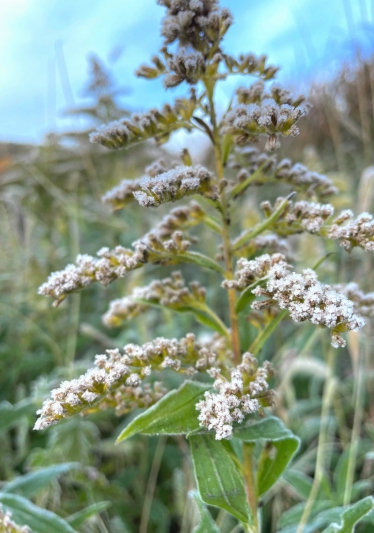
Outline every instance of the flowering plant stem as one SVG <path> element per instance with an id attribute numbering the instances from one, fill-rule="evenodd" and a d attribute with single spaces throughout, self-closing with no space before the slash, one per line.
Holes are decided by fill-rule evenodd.
<path id="1" fill-rule="evenodd" d="M 213 129 L 214 149 L 216 164 L 217 180 L 221 183 L 224 178 L 224 170 L 220 136 L 218 128 L 213 95 L 215 84 L 212 80 L 206 80 L 204 83 L 209 103 L 209 112 Z M 224 187 L 221 187 L 220 195 L 222 214 L 222 234 L 225 268 L 225 275 L 226 279 L 232 280 L 234 276 L 233 267 L 233 258 L 229 232 L 230 218 L 228 208 L 229 208 Z M 241 352 L 239 330 L 238 319 L 236 311 L 236 299 L 235 290 L 228 289 L 228 293 L 231 333 L 232 347 L 234 355 L 235 363 L 239 365 L 241 358 Z"/>

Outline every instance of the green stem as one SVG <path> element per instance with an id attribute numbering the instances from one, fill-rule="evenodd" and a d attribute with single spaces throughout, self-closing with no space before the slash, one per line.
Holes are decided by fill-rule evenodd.
<path id="1" fill-rule="evenodd" d="M 258 532 L 258 519 L 257 515 L 258 511 L 258 503 L 257 490 L 256 483 L 254 478 L 253 457 L 253 453 L 254 447 L 253 443 L 248 443 L 244 442 L 243 445 L 244 469 L 244 476 L 246 487 L 247 498 L 252 513 L 253 519 L 253 527 L 250 531 Z"/>
<path id="2" fill-rule="evenodd" d="M 271 216 L 261 223 L 256 226 L 245 233 L 234 242 L 233 246 L 233 250 L 236 250 L 240 248 L 250 240 L 255 237 L 262 233 L 268 229 L 279 219 L 288 203 L 290 199 L 295 193 L 291 193 L 272 214 Z"/>
<path id="3" fill-rule="evenodd" d="M 210 117 L 213 130 L 213 142 L 215 155 L 218 183 L 224 179 L 224 173 L 222 149 L 219 128 L 218 128 L 213 96 L 215 83 L 208 79 L 204 79 L 204 83 L 209 104 Z M 221 188 L 220 194 L 222 222 L 222 229 L 221 233 L 222 237 L 225 265 L 225 270 L 224 274 L 225 278 L 230 280 L 234 277 L 232 248 L 230 240 L 229 231 L 230 220 L 229 213 L 229 208 L 227 199 L 225 189 Z M 228 289 L 228 297 L 231 332 L 232 347 L 235 363 L 239 364 L 241 360 L 241 352 L 238 317 L 235 309 L 236 303 L 236 295 L 234 289 Z"/>
<path id="4" fill-rule="evenodd" d="M 226 334 L 227 337 L 231 337 L 229 331 L 223 321 L 216 314 L 207 304 L 203 304 L 202 306 L 198 305 L 194 306 L 195 309 L 200 310 L 207 314 Z"/>
<path id="5" fill-rule="evenodd" d="M 328 429 L 329 425 L 328 416 L 336 388 L 337 381 L 334 375 L 336 355 L 331 348 L 328 355 L 328 374 L 326 378 L 322 400 L 321 421 L 321 425 L 318 446 L 315 471 L 313 485 L 300 520 L 296 533 L 303 533 L 308 521 L 320 487 L 324 474 L 325 450 L 324 449 L 328 439 Z"/>
<path id="6" fill-rule="evenodd" d="M 352 492 L 352 488 L 354 480 L 354 476 L 356 465 L 359 442 L 361 424 L 363 416 L 363 400 L 365 387 L 364 386 L 365 369 L 363 353 L 360 351 L 359 357 L 357 363 L 355 382 L 355 400 L 354 417 L 350 444 L 349 449 L 349 455 L 347 469 L 347 475 L 344 493 L 343 505 L 347 505 L 351 502 Z"/>
<path id="7" fill-rule="evenodd" d="M 258 355 L 258 354 L 266 341 L 276 328 L 281 321 L 287 316 L 288 312 L 287 310 L 282 310 L 284 311 L 279 312 L 277 316 L 273 318 L 265 328 L 259 334 L 248 350 L 254 355 Z"/>

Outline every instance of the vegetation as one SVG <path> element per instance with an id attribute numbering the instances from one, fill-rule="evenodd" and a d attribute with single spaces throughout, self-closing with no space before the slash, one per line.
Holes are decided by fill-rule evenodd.
<path id="1" fill-rule="evenodd" d="M 131 115 L 119 105 L 117 88 L 102 62 L 91 57 L 91 76 L 87 88 L 95 103 L 91 108 L 71 110 L 74 115 L 91 118 L 97 127 L 88 140 L 88 131 L 50 137 L 42 147 L 5 146 L 0 162 L 2 175 L 1 203 L 4 221 L 0 233 L 6 253 L 1 264 L 2 285 L 0 443 L 0 532 L 186 532 L 370 533 L 374 526 L 372 423 L 373 366 L 370 357 L 374 293 L 370 292 L 371 253 L 374 249 L 374 223 L 372 215 L 370 142 L 374 133 L 366 112 L 370 105 L 372 61 L 365 61 L 348 76 L 344 70 L 329 87 L 316 87 L 311 95 L 312 110 L 304 96 L 296 96 L 272 82 L 278 69 L 250 53 L 237 58 L 224 51 L 223 40 L 232 23 L 231 14 L 214 0 L 160 1 L 166 10 L 161 32 L 165 42 L 161 52 L 136 72 L 141 77 L 162 79 L 166 89 L 184 83 L 191 86 L 187 96 L 161 108 Z M 202 161 L 194 161 L 186 147 L 178 160 L 161 146 L 179 130 L 208 137 L 210 148 Z M 244 81 L 223 113 L 217 112 L 216 87 L 223 79 L 240 74 Z M 277 153 L 303 154 L 303 162 L 273 155 Z M 52 312 L 35 290 L 40 284 L 39 293 L 53 298 Z"/>

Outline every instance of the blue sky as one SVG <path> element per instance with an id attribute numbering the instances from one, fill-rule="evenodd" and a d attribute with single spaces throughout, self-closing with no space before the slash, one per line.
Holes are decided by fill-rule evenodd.
<path id="1" fill-rule="evenodd" d="M 62 110 L 72 103 L 72 96 L 75 103 L 83 103 L 82 92 L 86 79 L 88 53 L 94 52 L 108 62 L 114 49 L 123 51 L 112 66 L 119 83 L 131 89 L 125 101 L 132 109 L 143 109 L 169 101 L 179 92 L 171 91 L 165 94 L 159 81 L 150 82 L 134 77 L 133 72 L 139 64 L 147 61 L 160 45 L 159 24 L 164 10 L 152 0 L 0 0 L 0 57 L 2 70 L 0 88 L 0 141 L 39 142 L 47 131 L 69 128 L 72 124 L 62 117 Z M 343 60 L 349 58 L 356 42 L 362 42 L 367 49 L 374 50 L 374 0 L 222 0 L 222 5 L 229 7 L 236 21 L 226 37 L 226 48 L 233 53 L 247 52 L 266 53 L 272 63 L 282 66 L 281 80 L 287 84 L 298 85 L 312 76 L 325 77 Z M 56 56 L 62 48 L 72 92 L 62 87 L 56 60 Z M 222 89 L 222 97 L 234 88 L 227 84 Z"/>

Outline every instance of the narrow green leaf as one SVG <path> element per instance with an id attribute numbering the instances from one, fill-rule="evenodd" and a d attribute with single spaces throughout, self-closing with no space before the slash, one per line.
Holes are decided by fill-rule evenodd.
<path id="1" fill-rule="evenodd" d="M 75 529 L 73 529 L 69 523 L 59 516 L 52 512 L 41 508 L 35 505 L 24 497 L 18 495 L 7 493 L 0 493 L 0 503 L 8 510 L 12 513 L 12 517 L 16 523 L 23 525 L 27 525 L 32 529 L 33 533 L 77 533 Z"/>
<path id="2" fill-rule="evenodd" d="M 198 415 L 196 408 L 196 404 L 203 396 L 205 391 L 210 389 L 212 385 L 195 382 L 185 381 L 179 389 L 171 391 L 153 406 L 132 420 L 129 424 L 122 432 L 116 441 L 118 443 L 138 433 L 149 435 L 157 435 L 164 434 L 168 435 L 183 434 L 189 433 L 199 428 Z"/>
<path id="3" fill-rule="evenodd" d="M 340 525 L 336 523 L 330 524 L 322 533 L 353 533 L 355 529 L 356 524 L 370 512 L 374 507 L 374 501 L 373 497 L 369 496 L 350 506 L 344 510 L 341 517 L 342 521 Z"/>
<path id="4" fill-rule="evenodd" d="M 179 256 L 178 257 L 182 262 L 186 262 L 195 264 L 199 266 L 213 270 L 222 274 L 225 273 L 223 269 L 217 262 L 210 258 L 198 252 L 190 251 L 191 252 L 186 252 Z"/>
<path id="5" fill-rule="evenodd" d="M 194 490 L 189 493 L 189 496 L 194 499 L 194 500 L 197 505 L 200 517 L 199 524 L 193 529 L 192 533 L 220 533 L 218 528 L 207 508 L 202 501 L 198 492 Z"/>
<path id="6" fill-rule="evenodd" d="M 259 464 L 257 472 L 257 487 L 259 496 L 263 495 L 268 490 L 269 490 L 282 474 L 288 465 L 298 448 L 300 443 L 300 439 L 284 426 L 283 422 L 279 419 L 275 417 L 269 417 L 246 427 L 242 426 L 235 429 L 234 434 L 235 437 L 246 442 L 261 442 L 265 444 L 259 460 Z"/>
<path id="7" fill-rule="evenodd" d="M 31 497 L 47 486 L 54 479 L 60 475 L 80 466 L 79 463 L 69 462 L 71 463 L 66 463 L 58 464 L 32 472 L 17 478 L 9 482 L 2 488 L 2 492 L 11 493 L 17 492 L 18 493 L 25 497 Z"/>
<path id="8" fill-rule="evenodd" d="M 25 399 L 13 405 L 6 401 L 0 402 L 0 433 L 4 432 L 14 425 L 21 418 L 35 412 L 36 407 L 32 400 L 28 399 Z"/>
<path id="9" fill-rule="evenodd" d="M 218 507 L 227 511 L 244 523 L 252 523 L 249 506 L 248 505 L 242 472 L 229 442 L 224 440 L 220 441 L 215 440 L 214 436 L 210 434 L 190 435 L 189 440 L 196 479 L 199 492 L 202 499 L 206 504 Z"/>
<path id="10" fill-rule="evenodd" d="M 266 280 L 260 279 L 255 282 L 249 286 L 243 291 L 241 293 L 239 297 L 236 302 L 236 307 L 235 309 L 237 313 L 239 313 L 248 305 L 253 302 L 256 297 L 252 292 L 257 286 L 261 286 L 265 284 Z"/>
<path id="11" fill-rule="evenodd" d="M 191 312 L 193 312 L 197 320 L 202 324 L 216 331 L 221 335 L 226 336 L 228 335 L 227 329 L 221 326 L 221 324 L 210 316 L 201 311 L 197 310 L 191 309 Z"/>
<path id="12" fill-rule="evenodd" d="M 75 528 L 79 528 L 87 519 L 95 515 L 103 512 L 113 504 L 109 501 L 103 501 L 101 502 L 95 503 L 80 511 L 68 517 L 66 520 L 70 525 Z"/>

